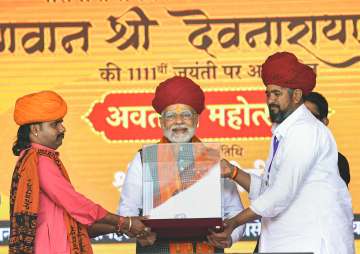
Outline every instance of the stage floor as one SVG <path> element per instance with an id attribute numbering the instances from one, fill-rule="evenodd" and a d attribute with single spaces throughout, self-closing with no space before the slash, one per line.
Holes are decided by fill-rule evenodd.
<path id="1" fill-rule="evenodd" d="M 135 252 L 135 244 L 131 244 L 123 243 L 121 244 L 97 244 L 93 245 L 94 254 L 115 254 L 119 253 L 124 254 L 134 254 Z M 241 254 L 239 253 L 245 254 L 252 253 L 253 248 L 254 250 L 255 242 L 253 241 L 241 241 L 241 242 L 234 244 L 233 248 L 227 249 L 226 249 L 225 253 L 234 253 Z M 360 240 L 356 240 L 355 243 L 355 253 L 360 253 Z M 0 254 L 7 254 L 7 247 L 5 246 L 0 246 Z"/>

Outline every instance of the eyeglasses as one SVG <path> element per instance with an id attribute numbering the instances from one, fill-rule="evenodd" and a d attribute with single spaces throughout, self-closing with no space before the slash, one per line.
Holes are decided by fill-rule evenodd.
<path id="1" fill-rule="evenodd" d="M 162 118 L 166 120 L 164 121 L 172 121 L 176 120 L 178 116 L 183 120 L 189 120 L 193 119 L 193 118 L 196 114 L 197 113 L 190 111 L 192 110 L 183 110 L 185 111 L 181 111 L 179 114 L 174 111 L 169 111 L 165 112 L 162 114 Z"/>

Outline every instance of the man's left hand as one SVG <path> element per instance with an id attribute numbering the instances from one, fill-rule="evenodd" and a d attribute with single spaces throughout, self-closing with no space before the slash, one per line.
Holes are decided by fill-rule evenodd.
<path id="1" fill-rule="evenodd" d="M 208 230 L 212 233 L 211 234 L 207 236 L 208 242 L 212 245 L 218 248 L 230 248 L 232 245 L 231 231 L 230 228 L 224 228 L 226 229 L 222 232 L 218 232 L 218 233 L 212 230 Z"/>
<path id="2" fill-rule="evenodd" d="M 148 235 L 144 236 L 137 236 L 137 240 L 141 246 L 149 246 L 153 245 L 156 240 L 156 233 L 152 232 Z"/>

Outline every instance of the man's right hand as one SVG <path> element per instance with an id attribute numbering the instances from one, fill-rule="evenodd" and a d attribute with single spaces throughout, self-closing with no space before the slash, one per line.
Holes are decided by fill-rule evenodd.
<path id="1" fill-rule="evenodd" d="M 141 220 L 145 218 L 146 217 L 139 216 L 136 216 L 132 217 L 126 217 L 125 223 L 124 224 L 121 229 L 121 231 L 131 237 L 142 236 L 146 236 L 150 234 L 151 233 L 151 229 L 150 228 L 145 226 Z"/>
<path id="2" fill-rule="evenodd" d="M 231 235 L 232 232 L 236 226 L 236 221 L 232 221 L 230 218 L 230 220 L 226 220 L 223 224 L 223 231 L 221 232 L 216 232 L 213 230 L 209 230 L 211 234 L 210 233 L 207 237 L 208 242 L 213 246 L 219 248 L 230 248 L 232 244 L 232 240 Z"/>
<path id="3" fill-rule="evenodd" d="M 220 162 L 221 172 L 221 176 L 225 178 L 228 178 L 233 180 L 246 190 L 248 193 L 250 190 L 250 182 L 251 178 L 249 174 L 235 166 L 225 159 L 222 159 Z"/>
<path id="4" fill-rule="evenodd" d="M 234 167 L 230 162 L 225 159 L 221 159 L 220 163 L 221 171 L 221 176 L 224 178 L 231 178 L 232 174 L 233 176 Z"/>
<path id="5" fill-rule="evenodd" d="M 153 245 L 156 240 L 156 234 L 155 232 L 151 232 L 149 235 L 145 236 L 141 236 L 137 237 L 137 240 L 141 246 L 148 246 Z"/>
<path id="6" fill-rule="evenodd" d="M 143 246 L 147 246 L 151 245 L 155 242 L 156 238 L 156 233 L 152 232 L 150 227 L 146 227 L 141 220 L 146 218 L 147 217 L 143 217 L 139 216 L 140 217 L 127 217 L 127 220 L 124 226 L 125 229 L 122 231 L 125 233 L 129 236 L 131 237 L 135 237 L 139 243 Z M 131 221 L 131 226 L 130 223 L 130 219 Z"/>

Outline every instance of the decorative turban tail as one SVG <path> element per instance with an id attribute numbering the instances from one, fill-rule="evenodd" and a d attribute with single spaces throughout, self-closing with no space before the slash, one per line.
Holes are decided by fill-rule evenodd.
<path id="1" fill-rule="evenodd" d="M 316 84 L 316 75 L 312 69 L 308 66 L 300 62 L 294 54 L 287 52 L 279 52 L 269 56 L 262 66 L 261 76 L 264 84 L 266 85 L 276 85 L 288 88 L 297 89 L 302 89 L 304 96 L 311 92 L 314 88 Z"/>
<path id="2" fill-rule="evenodd" d="M 205 98 L 204 93 L 200 87 L 190 79 L 185 77 L 175 76 L 171 78 L 164 81 L 157 87 L 155 92 L 155 96 L 152 102 L 152 106 L 154 107 L 155 111 L 160 114 L 167 106 L 175 104 L 184 104 L 190 106 L 199 114 L 202 112 L 205 106 Z"/>
<path id="3" fill-rule="evenodd" d="M 46 122 L 55 120 L 63 118 L 67 112 L 67 105 L 61 96 L 56 93 L 52 91 L 42 91 L 40 92 L 26 95 L 18 99 L 15 104 L 14 117 L 15 122 L 19 125 L 40 122 Z"/>

